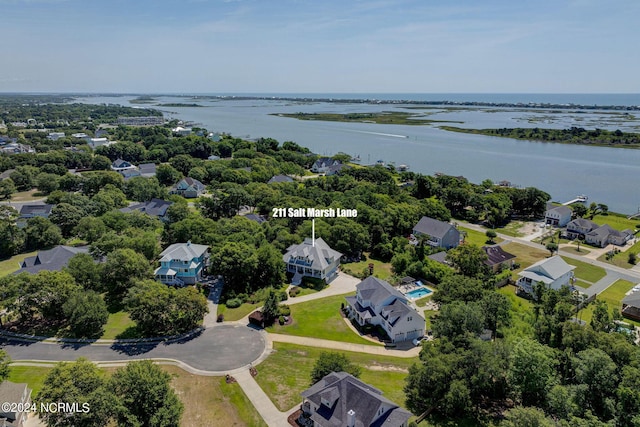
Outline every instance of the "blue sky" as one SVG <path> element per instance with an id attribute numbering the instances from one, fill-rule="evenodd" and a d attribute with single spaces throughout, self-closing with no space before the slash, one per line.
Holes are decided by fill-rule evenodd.
<path id="1" fill-rule="evenodd" d="M 252 92 L 291 93 L 301 92 L 438 93 L 460 92 L 495 93 L 640 93 L 637 17 L 640 13 L 638 0 L 540 0 L 536 1 L 460 0 L 37 0 L 0 0 L 0 21 L 3 35 L 0 39 L 0 92 L 31 91 L 60 92 L 74 91 L 95 92 L 231 93 Z"/>

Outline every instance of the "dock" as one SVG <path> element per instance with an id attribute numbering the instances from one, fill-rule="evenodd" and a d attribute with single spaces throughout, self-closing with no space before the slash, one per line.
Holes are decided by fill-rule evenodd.
<path id="1" fill-rule="evenodd" d="M 580 202 L 581 203 L 585 203 L 588 199 L 589 198 L 585 195 L 578 195 L 577 197 L 571 200 L 561 204 L 564 206 L 566 206 L 571 205 L 571 204 Z"/>

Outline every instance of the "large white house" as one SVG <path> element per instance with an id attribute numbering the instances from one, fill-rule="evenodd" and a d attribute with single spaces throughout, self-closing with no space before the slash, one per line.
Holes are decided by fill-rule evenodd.
<path id="1" fill-rule="evenodd" d="M 290 246 L 282 257 L 286 265 L 286 271 L 294 274 L 291 284 L 295 285 L 299 285 L 304 277 L 308 277 L 321 279 L 328 283 L 336 277 L 342 254 L 330 248 L 328 244 L 321 238 L 314 239 L 307 238 L 300 244 Z"/>
<path id="2" fill-rule="evenodd" d="M 571 220 L 572 214 L 572 210 L 566 206 L 558 206 L 548 205 L 545 214 L 545 223 L 552 226 L 563 227 L 568 224 Z"/>
<path id="3" fill-rule="evenodd" d="M 346 297 L 348 308 L 349 317 L 354 319 L 361 326 L 368 325 L 380 325 L 387 333 L 393 343 L 410 340 L 423 336 L 425 331 L 425 319 L 414 309 L 408 305 L 408 298 L 387 282 L 370 275 L 356 286 L 356 297 Z"/>
<path id="4" fill-rule="evenodd" d="M 520 290 L 532 294 L 534 286 L 539 282 L 544 283 L 550 289 L 558 290 L 564 286 L 570 286 L 574 277 L 573 271 L 576 267 L 565 262 L 560 256 L 557 255 L 538 262 L 518 273 L 519 278 L 516 285 Z"/>

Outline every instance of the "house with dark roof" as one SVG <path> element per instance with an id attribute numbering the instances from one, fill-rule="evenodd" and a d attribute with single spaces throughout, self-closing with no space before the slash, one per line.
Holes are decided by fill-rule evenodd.
<path id="1" fill-rule="evenodd" d="M 173 204 L 173 202 L 155 198 L 147 202 L 139 203 L 134 204 L 124 208 L 119 209 L 120 212 L 127 213 L 138 211 L 157 218 L 164 222 L 168 221 L 167 211 L 169 207 Z"/>
<path id="2" fill-rule="evenodd" d="M 413 228 L 413 234 L 415 244 L 418 244 L 419 236 L 426 236 L 426 243 L 434 247 L 441 247 L 447 249 L 456 248 L 460 243 L 461 234 L 454 226 L 448 223 L 424 216 L 420 220 Z"/>
<path id="3" fill-rule="evenodd" d="M 58 271 L 67 266 L 70 259 L 78 253 L 89 253 L 89 246 L 78 246 L 76 247 L 60 245 L 51 249 L 40 251 L 34 256 L 25 258 L 20 265 L 20 269 L 13 274 L 17 274 L 25 272 L 33 274 L 43 270 L 50 271 Z"/>
<path id="4" fill-rule="evenodd" d="M 118 159 L 113 162 L 112 161 L 111 169 L 115 171 L 119 172 L 130 169 L 136 169 L 136 166 L 129 162 L 122 159 Z"/>
<path id="5" fill-rule="evenodd" d="M 194 284 L 203 278 L 209 259 L 208 245 L 192 244 L 190 241 L 186 243 L 176 243 L 171 245 L 160 254 L 160 262 L 161 266 L 154 271 L 155 279 L 163 283 L 170 285 L 183 286 L 187 284 Z"/>
<path id="6" fill-rule="evenodd" d="M 604 247 L 609 244 L 624 246 L 628 240 L 630 240 L 633 236 L 633 231 L 627 229 L 622 231 L 616 230 L 607 224 L 605 224 L 586 234 L 585 239 L 586 243 L 603 248 Z"/>
<path id="7" fill-rule="evenodd" d="M 571 219 L 572 211 L 569 207 L 565 206 L 555 206 L 548 204 L 545 213 L 545 224 L 560 227 L 564 227 Z"/>
<path id="8" fill-rule="evenodd" d="M 355 320 L 360 326 L 371 325 L 379 325 L 385 330 L 392 342 L 409 341 L 424 336 L 425 328 L 425 319 L 416 310 L 409 306 L 407 297 L 387 282 L 374 276 L 369 276 L 356 286 L 356 296 L 346 297 L 349 317 Z"/>
<path id="9" fill-rule="evenodd" d="M 10 403 L 16 405 L 2 405 L 0 412 L 0 426 L 5 427 L 21 427 L 25 425 L 29 411 L 24 409 L 29 407 L 31 403 L 31 391 L 26 383 L 16 383 L 9 381 L 3 381 L 0 385 L 0 401 Z M 11 409 L 23 409 L 19 411 L 15 411 Z"/>
<path id="10" fill-rule="evenodd" d="M 143 163 L 138 165 L 138 169 L 140 173 L 140 176 L 147 178 L 154 177 L 156 176 L 156 164 L 154 163 Z"/>
<path id="11" fill-rule="evenodd" d="M 310 170 L 315 173 L 326 173 L 330 167 L 339 165 L 342 163 L 338 160 L 336 160 L 329 157 L 321 157 L 314 162 Z"/>
<path id="12" fill-rule="evenodd" d="M 511 267 L 516 256 L 505 251 L 498 245 L 491 246 L 482 246 L 483 251 L 487 254 L 487 259 L 484 264 L 488 265 L 494 272 L 500 271 L 505 268 L 511 268 Z"/>
<path id="13" fill-rule="evenodd" d="M 306 238 L 301 244 L 295 245 L 291 245 L 283 256 L 283 260 L 286 265 L 286 271 L 294 275 L 290 284 L 299 285 L 302 281 L 302 277 L 307 277 L 321 279 L 328 283 L 336 277 L 340 263 L 341 253 L 330 248 L 328 244 L 321 238 L 314 239 Z"/>
<path id="14" fill-rule="evenodd" d="M 517 288 L 522 291 L 533 295 L 533 289 L 536 284 L 541 282 L 550 289 L 558 290 L 564 286 L 571 286 L 574 278 L 573 271 L 576 267 L 565 262 L 559 255 L 539 261 L 518 273 L 519 278 L 516 283 Z"/>
<path id="15" fill-rule="evenodd" d="M 301 406 L 302 413 L 299 420 L 301 425 L 311 425 L 315 427 L 407 427 L 411 413 L 384 397 L 381 391 L 344 372 L 334 372 L 327 375 L 308 389 L 302 392 L 303 402 Z"/>
<path id="16" fill-rule="evenodd" d="M 566 235 L 568 239 L 584 239 L 587 234 L 600 227 L 599 225 L 592 221 L 585 218 L 577 218 L 567 223 L 566 228 Z"/>
<path id="17" fill-rule="evenodd" d="M 267 184 L 280 183 L 284 182 L 286 183 L 295 181 L 291 177 L 284 175 L 274 175 L 267 183 Z"/>
<path id="18" fill-rule="evenodd" d="M 181 180 L 170 189 L 169 194 L 177 194 L 183 197 L 188 198 L 197 198 L 205 192 L 205 185 L 199 181 L 190 177 L 186 177 Z"/>
<path id="19" fill-rule="evenodd" d="M 258 223 L 259 224 L 261 224 L 267 221 L 267 219 L 262 215 L 260 215 L 251 213 L 243 216 L 245 217 L 245 218 Z"/>
<path id="20" fill-rule="evenodd" d="M 125 181 L 127 181 L 132 178 L 136 177 L 140 177 L 141 175 L 140 171 L 136 168 L 137 169 L 126 169 L 118 171 L 118 173 L 122 175 Z"/>
<path id="21" fill-rule="evenodd" d="M 633 320 L 640 321 L 640 292 L 633 292 L 622 299 L 622 307 L 621 312 L 623 316 L 629 318 Z"/>
<path id="22" fill-rule="evenodd" d="M 28 219 L 36 217 L 49 218 L 51 213 L 52 209 L 55 205 L 51 204 L 27 204 L 22 206 L 19 213 L 19 217 L 16 223 L 18 227 L 22 228 L 26 226 Z"/>
<path id="23" fill-rule="evenodd" d="M 451 266 L 452 265 L 450 261 L 446 258 L 447 254 L 447 252 L 445 251 L 441 251 L 436 253 L 428 255 L 427 258 L 428 258 L 439 263 L 447 266 Z"/>
<path id="24" fill-rule="evenodd" d="M 350 167 L 349 165 L 339 164 L 335 164 L 337 165 L 332 165 L 328 167 L 325 173 L 326 176 L 330 176 L 335 175 L 339 173 L 343 170 L 349 169 Z"/>

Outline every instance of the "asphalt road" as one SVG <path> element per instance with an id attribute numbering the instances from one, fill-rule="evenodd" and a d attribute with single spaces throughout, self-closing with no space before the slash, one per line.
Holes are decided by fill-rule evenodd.
<path id="1" fill-rule="evenodd" d="M 261 356 L 266 348 L 266 342 L 262 334 L 248 326 L 223 324 L 212 328 L 205 329 L 200 335 L 176 342 L 164 343 L 118 345 L 56 344 L 38 342 L 34 343 L 26 343 L 0 338 L 0 346 L 11 356 L 12 360 L 69 361 L 82 357 L 98 362 L 106 362 L 152 358 L 157 359 L 171 359 L 180 361 L 198 370 L 210 372 L 227 372 L 251 364 Z"/>

